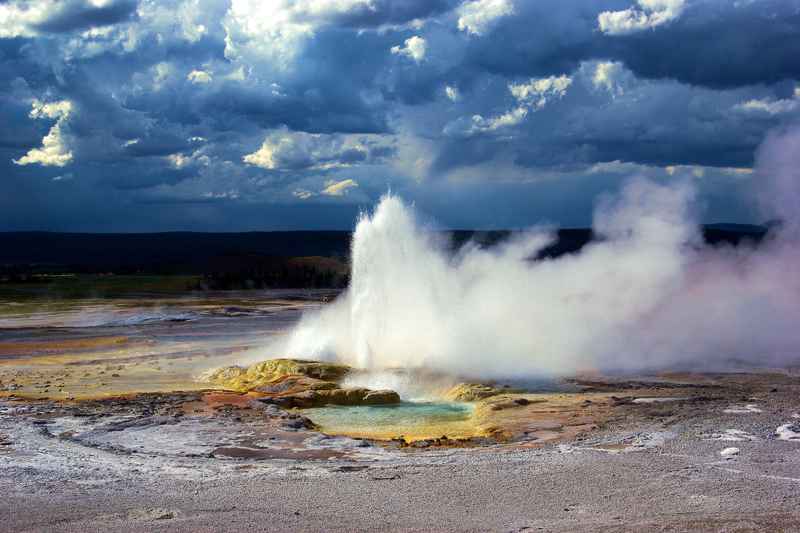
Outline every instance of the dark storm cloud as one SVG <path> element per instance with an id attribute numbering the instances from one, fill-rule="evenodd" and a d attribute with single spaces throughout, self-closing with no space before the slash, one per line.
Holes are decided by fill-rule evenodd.
<path id="1" fill-rule="evenodd" d="M 136 52 L 125 59 L 133 69 L 142 58 L 146 63 L 137 66 L 140 70 L 164 61 L 173 66 L 176 73 L 156 90 L 135 92 L 125 96 L 126 107 L 151 113 L 184 124 L 208 123 L 219 131 L 250 130 L 254 127 L 269 129 L 285 125 L 294 130 L 318 133 L 383 133 L 388 131 L 387 108 L 384 102 L 369 100 L 363 93 L 374 86 L 374 81 L 384 67 L 391 41 L 386 36 L 373 33 L 362 34 L 339 28 L 321 29 L 303 45 L 303 55 L 289 71 L 272 71 L 263 76 L 256 70 L 248 80 L 229 79 L 235 69 L 224 56 L 224 41 L 218 36 L 210 35 L 190 45 L 184 42 L 170 45 L 168 54 L 150 38 Z M 197 65 L 212 63 L 225 72 L 214 73 L 214 83 L 192 85 L 185 75 Z M 119 70 L 117 66 L 109 65 L 113 73 Z"/>
<path id="2" fill-rule="evenodd" d="M 46 128 L 29 120 L 30 105 L 25 105 L 20 103 L 15 99 L 0 95 L 0 108 L 2 112 L 5 127 L 0 128 L 0 148 L 12 148 L 16 150 L 21 151 L 27 147 L 39 141 L 46 132 Z"/>
<path id="3" fill-rule="evenodd" d="M 112 25 L 129 20 L 134 17 L 139 0 L 122 0 L 112 1 L 100 6 L 96 6 L 83 0 L 61 0 L 54 8 L 52 14 L 42 22 L 34 25 L 37 30 L 44 32 L 53 32 L 58 33 Z"/>
<path id="4" fill-rule="evenodd" d="M 0 39 L 0 91 L 21 101 L 25 95 L 21 93 L 21 88 L 40 88 L 45 89 L 57 85 L 57 78 L 52 68 L 42 65 L 33 54 L 31 41 L 23 38 L 14 38 L 10 39 Z M 41 55 L 47 56 L 52 53 L 49 46 Z"/>
<path id="5" fill-rule="evenodd" d="M 417 19 L 422 19 L 445 12 L 458 4 L 458 0 L 404 0 L 399 2 L 395 0 L 377 0 L 369 4 L 363 4 L 346 13 L 341 14 L 333 18 L 334 22 L 340 25 L 359 28 L 372 27 L 388 24 L 402 24 Z"/>
<path id="6" fill-rule="evenodd" d="M 660 166 L 679 165 L 698 165 L 716 167 L 748 167 L 752 165 L 754 152 L 768 129 L 777 122 L 775 116 L 759 116 L 736 108 L 749 97 L 746 90 L 723 92 L 694 88 L 673 82 L 643 81 L 629 78 L 629 84 L 617 94 L 610 97 L 605 87 L 593 87 L 594 66 L 574 72 L 571 84 L 562 99 L 552 99 L 541 109 L 528 109 L 528 115 L 519 124 L 491 131 L 470 132 L 471 117 L 462 117 L 453 122 L 462 133 L 447 138 L 434 162 L 434 171 L 441 174 L 456 168 L 488 162 L 500 156 L 526 168 L 573 170 L 575 165 L 591 165 L 598 162 L 621 161 Z M 499 115 L 517 107 L 518 103 L 510 95 L 492 111 L 481 110 L 486 116 Z"/>
<path id="7" fill-rule="evenodd" d="M 125 152 L 135 157 L 160 156 L 164 156 L 185 150 L 189 145 L 188 141 L 173 134 L 156 131 L 146 137 L 127 144 L 124 148 Z"/>
<path id="8" fill-rule="evenodd" d="M 763 0 L 755 2 L 706 1 L 690 4 L 678 20 L 653 30 L 615 37 L 606 37 L 603 46 L 604 53 L 625 62 L 638 76 L 652 78 L 669 78 L 692 84 L 718 88 L 727 88 L 758 84 L 769 84 L 781 81 L 800 78 L 800 64 L 797 53 L 800 48 L 800 2 L 796 0 Z"/>
<path id="9" fill-rule="evenodd" d="M 485 71 L 505 76 L 540 76 L 573 71 L 582 60 L 589 59 L 601 54 L 603 36 L 597 31 L 597 14 L 611 6 L 624 7 L 628 2 L 588 2 L 580 0 L 545 0 L 534 2 L 516 2 L 515 15 L 501 18 L 484 38 L 470 40 L 465 56 L 467 65 L 476 73 Z"/>
<path id="10" fill-rule="evenodd" d="M 193 176 L 195 172 L 190 168 L 172 168 L 164 161 L 139 162 L 134 162 L 122 160 L 106 167 L 107 176 L 105 176 L 108 184 L 119 190 L 133 190 L 144 189 L 158 185 L 167 184 L 176 184 Z M 80 174 L 81 168 L 75 170 Z"/>
<path id="11" fill-rule="evenodd" d="M 414 199 L 448 225 L 497 227 L 544 218 L 584 224 L 597 193 L 617 186 L 630 173 L 651 173 L 668 180 L 664 167 L 703 167 L 705 194 L 714 198 L 715 218 L 744 217 L 741 182 L 733 184 L 725 168 L 752 166 L 754 151 L 770 128 L 800 119 L 800 62 L 800 0 L 688 0 L 663 22 L 615 34 L 601 29 L 598 18 L 602 12 L 646 9 L 635 0 L 437 0 L 245 1 L 91 2 L 35 0 L 24 4 L 41 10 L 20 10 L 21 2 L 0 2 L 12 17 L 0 29 L 0 228 L 141 229 L 253 229 L 273 227 L 350 227 L 349 218 L 388 188 Z M 11 163 L 47 144 L 73 156 L 63 167 Z M 536 88 L 552 76 L 571 80 L 563 92 Z M 37 105 L 70 102 L 68 114 L 33 112 Z M 596 166 L 616 162 L 623 163 L 599 176 Z"/>
<path id="12" fill-rule="evenodd" d="M 638 77 L 674 80 L 715 88 L 728 88 L 800 78 L 800 67 L 796 52 L 800 47 L 800 0 L 763 0 L 751 2 L 732 2 L 725 0 L 702 0 L 689 3 L 676 20 L 656 27 L 621 35 L 608 35 L 598 30 L 598 15 L 605 11 L 619 11 L 635 5 L 634 1 L 587 2 L 582 0 L 516 2 L 516 16 L 502 18 L 484 39 L 470 41 L 466 62 L 477 70 L 509 76 L 539 76 L 572 71 L 583 60 L 606 59 L 623 61 Z"/>
<path id="13" fill-rule="evenodd" d="M 227 85 L 201 99 L 201 111 L 205 111 L 216 127 L 222 130 L 240 127 L 243 123 L 254 124 L 266 129 L 285 125 L 295 130 L 316 133 L 385 133 L 388 128 L 383 108 L 372 107 L 361 99 L 358 93 L 351 90 L 323 90 L 317 87 L 297 88 L 297 92 L 276 97 L 269 87 L 242 87 L 234 85 Z"/>

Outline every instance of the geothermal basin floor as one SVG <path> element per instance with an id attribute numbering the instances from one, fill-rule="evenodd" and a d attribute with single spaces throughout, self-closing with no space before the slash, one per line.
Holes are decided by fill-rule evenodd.
<path id="1" fill-rule="evenodd" d="M 303 310 L 319 305 L 323 294 L 283 292 L 190 298 L 9 304 L 0 312 L 0 531 L 510 531 L 800 531 L 800 374 L 797 369 L 749 370 L 728 374 L 690 374 L 576 381 L 580 394 L 545 394 L 524 406 L 513 405 L 492 415 L 517 432 L 510 442 L 481 441 L 464 447 L 433 443 L 411 446 L 324 435 L 310 427 L 304 413 L 256 403 L 244 395 L 206 390 L 209 385 L 195 380 L 198 371 L 247 360 L 263 360 L 262 347 L 296 323 Z"/>
<path id="2" fill-rule="evenodd" d="M 800 522 L 800 379 L 790 373 L 681 376 L 681 388 L 694 377 L 700 389 L 716 383 L 712 399 L 687 399 L 672 388 L 658 396 L 637 394 L 642 382 L 593 381 L 592 389 L 619 390 L 612 417 L 600 429 L 542 445 L 532 441 L 463 448 L 401 448 L 341 437 L 329 437 L 301 427 L 302 418 L 268 405 L 261 414 L 227 407 L 210 415 L 200 393 L 149 395 L 91 403 L 66 404 L 50 401 L 3 400 L 0 406 L 0 490 L 0 531 L 330 531 L 334 530 L 471 531 L 686 531 L 798 531 Z M 234 452 L 260 443 L 271 452 L 256 456 Z"/>

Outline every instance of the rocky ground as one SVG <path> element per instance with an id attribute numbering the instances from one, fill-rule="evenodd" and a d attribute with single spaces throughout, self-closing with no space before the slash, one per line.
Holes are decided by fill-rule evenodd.
<path id="1" fill-rule="evenodd" d="M 303 310 L 319 305 L 325 295 L 277 293 L 165 300 L 83 301 L 30 306 L 12 302 L 0 317 L 0 531 L 373 531 L 622 531 L 800 531 L 800 373 L 795 369 L 716 374 L 675 374 L 618 379 L 598 377 L 575 379 L 548 390 L 496 383 L 461 383 L 444 376 L 425 376 L 443 398 L 471 404 L 470 431 L 463 435 L 417 428 L 418 433 L 388 434 L 380 441 L 325 434 L 309 416 L 322 405 L 358 406 L 399 401 L 398 395 L 339 365 L 282 360 L 232 367 L 233 363 L 263 361 L 264 346 L 296 324 Z"/>
<path id="2" fill-rule="evenodd" d="M 575 392 L 531 393 L 503 391 L 476 399 L 475 411 L 486 436 L 466 442 L 386 443 L 322 435 L 303 414 L 240 392 L 198 391 L 144 394 L 82 401 L 20 399 L 7 392 L 0 409 L 0 531 L 236 531 L 240 530 L 573 531 L 684 531 L 800 531 L 800 377 L 787 371 L 717 375 L 666 375 L 630 380 L 575 380 Z"/>

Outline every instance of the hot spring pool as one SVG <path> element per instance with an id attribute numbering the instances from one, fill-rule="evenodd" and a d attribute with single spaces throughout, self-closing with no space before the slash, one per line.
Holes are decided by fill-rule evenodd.
<path id="1" fill-rule="evenodd" d="M 450 438 L 467 438 L 478 434 L 473 421 L 473 406 L 469 404 L 448 402 L 406 402 L 396 405 L 374 406 L 333 406 L 303 410 L 303 414 L 320 426 L 323 432 L 333 435 L 344 435 L 361 438 L 388 439 L 402 436 L 409 440 L 416 440 L 446 436 Z"/>

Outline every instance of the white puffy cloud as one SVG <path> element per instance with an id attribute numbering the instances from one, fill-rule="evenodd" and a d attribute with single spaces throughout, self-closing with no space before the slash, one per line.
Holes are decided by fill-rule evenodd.
<path id="1" fill-rule="evenodd" d="M 213 79 L 211 73 L 203 70 L 192 70 L 187 76 L 187 80 L 194 84 L 206 84 L 210 83 Z"/>
<path id="2" fill-rule="evenodd" d="M 685 7 L 685 0 L 637 0 L 638 6 L 619 11 L 606 11 L 598 14 L 598 24 L 601 31 L 611 35 L 623 35 L 657 27 L 678 18 L 682 13 Z"/>
<path id="3" fill-rule="evenodd" d="M 800 86 L 794 90 L 793 98 L 777 99 L 770 99 L 766 98 L 758 99 L 751 99 L 735 106 L 735 110 L 746 112 L 765 113 L 769 115 L 778 115 L 792 112 L 800 108 Z"/>
<path id="4" fill-rule="evenodd" d="M 335 179 L 330 179 L 325 181 L 321 189 L 317 189 L 317 186 L 306 184 L 301 187 L 297 187 L 293 189 L 291 194 L 296 198 L 302 200 L 307 200 L 318 196 L 341 197 L 347 195 L 350 189 L 359 187 L 358 181 L 348 178 L 339 180 Z"/>
<path id="5" fill-rule="evenodd" d="M 772 115 L 787 113 L 795 110 L 798 106 L 798 101 L 794 99 L 781 99 L 777 100 L 761 99 L 751 99 L 737 106 L 737 110 L 763 112 Z"/>
<path id="6" fill-rule="evenodd" d="M 508 84 L 508 89 L 518 103 L 516 107 L 500 115 L 487 118 L 479 114 L 475 114 L 467 121 L 461 119 L 447 125 L 444 130 L 445 135 L 471 135 L 482 132 L 489 132 L 518 125 L 523 122 L 530 112 L 535 112 L 547 105 L 550 100 L 563 98 L 573 81 L 571 77 L 566 75 L 541 78 L 531 78 L 527 83 Z"/>
<path id="7" fill-rule="evenodd" d="M 295 21 L 306 20 L 319 24 L 335 20 L 337 16 L 341 16 L 360 8 L 375 9 L 374 0 L 272 0 L 268 2 L 254 2 L 248 1 L 242 2 L 235 0 L 231 4 L 247 5 L 253 15 L 259 15 L 251 9 L 261 6 L 259 13 L 264 16 L 274 16 L 281 20 L 291 20 Z"/>
<path id="8" fill-rule="evenodd" d="M 486 118 L 478 114 L 472 116 L 472 127 L 469 133 L 475 133 L 481 131 L 492 131 L 521 124 L 528 114 L 528 107 L 520 106 L 505 113 L 494 117 Z"/>
<path id="9" fill-rule="evenodd" d="M 594 87 L 598 89 L 602 89 L 607 91 L 613 95 L 620 95 L 624 93 L 623 80 L 625 73 L 624 66 L 618 62 L 607 61 L 597 63 L 594 70 L 591 80 Z"/>
<path id="10" fill-rule="evenodd" d="M 156 63 L 151 70 L 153 71 L 153 89 L 157 90 L 157 91 L 163 87 L 165 82 L 168 80 L 173 70 L 172 65 L 163 61 L 160 63 Z"/>
<path id="11" fill-rule="evenodd" d="M 491 27 L 495 20 L 514 13 L 514 6 L 512 0 L 471 0 L 463 3 L 457 10 L 459 17 L 457 22 L 459 30 L 464 31 L 476 35 L 482 35 Z"/>
<path id="12" fill-rule="evenodd" d="M 229 59 L 258 57 L 272 62 L 278 67 L 287 67 L 301 50 L 302 43 L 320 27 L 336 22 L 337 18 L 357 10 L 375 10 L 374 0 L 268 0 L 232 0 L 229 9 L 223 22 L 226 32 L 225 45 L 225 54 Z"/>
<path id="13" fill-rule="evenodd" d="M 445 89 L 445 94 L 450 101 L 457 102 L 460 98 L 460 93 L 456 87 L 446 86 Z"/>
<path id="14" fill-rule="evenodd" d="M 56 119 L 67 118 L 72 111 L 72 105 L 70 101 L 66 100 L 49 103 L 45 103 L 35 99 L 32 105 L 32 109 L 29 115 L 32 118 L 47 118 Z"/>
<path id="15" fill-rule="evenodd" d="M 390 50 L 392 54 L 403 55 L 413 59 L 416 63 L 420 63 L 425 57 L 427 49 L 427 44 L 424 38 L 417 36 L 413 36 L 405 40 L 403 47 L 397 46 L 393 46 Z"/>
<path id="16" fill-rule="evenodd" d="M 520 102 L 539 109 L 545 106 L 550 98 L 562 98 L 572 83 L 572 78 L 565 75 L 559 76 L 551 76 L 546 78 L 530 79 L 529 83 L 517 84 L 510 84 L 509 89 L 513 96 Z"/>
<path id="17" fill-rule="evenodd" d="M 209 157 L 204 154 L 202 150 L 197 150 L 188 156 L 182 153 L 176 153 L 165 156 L 171 167 L 179 170 L 198 165 L 205 166 L 209 166 L 211 161 Z"/>
<path id="18" fill-rule="evenodd" d="M 225 44 L 225 55 L 230 59 L 247 59 L 251 57 L 261 57 L 283 67 L 287 66 L 299 51 L 299 45 L 307 37 L 313 34 L 315 27 L 310 21 L 303 22 L 295 19 L 291 3 L 284 0 L 265 2 L 258 0 L 233 0 L 223 23 L 226 31 Z"/>
<path id="19" fill-rule="evenodd" d="M 53 6 L 53 2 L 40 1 L 27 3 L 17 2 L 0 3 L 0 38 L 30 37 L 36 35 L 35 25 L 40 23 L 47 19 L 48 12 Z"/>
<path id="20" fill-rule="evenodd" d="M 326 187 L 321 192 L 322 195 L 333 196 L 344 196 L 350 188 L 358 187 L 358 183 L 352 179 L 345 179 L 340 181 L 330 180 L 325 183 Z"/>
<path id="21" fill-rule="evenodd" d="M 306 189 L 298 188 L 300 189 L 295 189 L 292 193 L 293 196 L 297 198 L 302 200 L 306 200 L 316 195 L 317 194 Z"/>
<path id="22" fill-rule="evenodd" d="M 203 198 L 214 200 L 238 200 L 240 197 L 240 192 L 235 189 L 231 189 L 231 190 L 215 192 L 209 191 L 202 194 Z"/>
<path id="23" fill-rule="evenodd" d="M 255 152 L 243 156 L 243 161 L 248 164 L 270 170 L 278 169 L 280 164 L 278 155 L 281 150 L 282 140 L 285 146 L 289 144 L 289 140 L 278 139 L 276 142 L 268 138 L 263 143 L 261 147 Z"/>
<path id="24" fill-rule="evenodd" d="M 135 48 L 139 43 L 148 41 L 153 38 L 160 40 L 169 40 L 178 39 L 190 44 L 196 44 L 203 38 L 214 34 L 221 29 L 220 22 L 224 17 L 228 9 L 227 5 L 217 0 L 173 0 L 169 2 L 161 0 L 139 0 L 136 12 L 138 22 L 129 26 L 125 31 L 126 49 Z"/>
<path id="25" fill-rule="evenodd" d="M 42 147 L 34 148 L 21 158 L 12 162 L 19 165 L 39 164 L 43 166 L 52 166 L 63 167 L 72 161 L 73 157 L 72 151 L 68 148 L 62 128 L 72 112 L 72 105 L 70 101 L 66 100 L 50 103 L 44 103 L 38 100 L 34 100 L 29 116 L 34 119 L 41 119 L 45 118 L 56 119 L 56 123 L 51 128 L 48 133 L 42 140 Z"/>
<path id="26" fill-rule="evenodd" d="M 322 194 L 327 179 L 358 181 L 344 200 L 356 201 L 377 194 L 375 179 L 395 185 L 406 178 L 416 183 L 469 175 L 476 182 L 492 175 L 520 181 L 568 166 L 576 174 L 581 165 L 613 159 L 659 165 L 748 165 L 747 154 L 766 128 L 800 115 L 800 101 L 785 90 L 794 66 L 768 68 L 762 82 L 750 83 L 761 67 L 753 60 L 753 73 L 740 78 L 736 65 L 718 74 L 672 58 L 669 43 L 679 39 L 690 49 L 699 37 L 685 29 L 683 22 L 708 20 L 714 14 L 687 0 L 679 19 L 629 39 L 610 38 L 596 27 L 601 10 L 643 15 L 647 24 L 656 24 L 684 3 L 620 0 L 611 3 L 497 0 L 293 0 L 139 0 L 135 15 L 119 24 L 63 30 L 39 25 L 35 7 L 54 4 L 43 0 L 0 2 L 0 12 L 14 13 L 17 29 L 0 25 L 5 33 L 39 32 L 29 41 L 5 44 L 25 47 L 4 62 L 14 84 L 1 141 L 30 139 L 5 160 L 12 174 L 67 174 L 73 151 L 84 184 L 96 173 L 131 190 L 162 181 L 188 183 L 203 174 L 209 182 L 192 195 L 238 187 L 244 197 L 288 200 L 343 201 Z M 26 119 L 32 97 L 73 100 L 75 109 L 65 124 L 56 115 L 47 122 Z M 725 7 L 716 26 L 705 23 L 699 28 L 731 26 L 735 35 L 750 33 L 745 11 L 732 18 Z M 689 83 L 694 71 L 712 72 L 713 86 Z M 194 155 L 196 137 L 206 137 L 208 165 Z M 393 155 L 377 155 L 375 139 L 391 139 Z M 202 98 L 185 102 L 186 87 L 205 90 Z M 226 37 L 228 51 L 240 54 L 231 62 L 220 56 Z M 411 9 L 420 14 L 418 24 L 403 18 Z M 738 50 L 751 41 L 724 40 Z M 107 162 L 130 169 L 125 177 Z M 752 32 L 773 35 L 754 23 Z M 391 136 L 352 133 L 391 131 Z M 767 65 L 784 65 L 781 54 Z M 290 60 L 290 70 L 281 72 L 278 66 Z M 84 0 L 60 0 L 75 6 Z M 116 154 L 131 158 L 120 164 Z M 293 131 L 327 132 L 318 135 Z"/>
<path id="27" fill-rule="evenodd" d="M 33 37 L 52 29 L 58 31 L 82 29 L 110 25 L 127 17 L 130 13 L 124 1 L 108 0 L 8 0 L 0 4 L 0 38 Z M 104 15 L 101 21 L 97 20 L 97 15 Z"/>
<path id="28" fill-rule="evenodd" d="M 180 23 L 184 38 L 190 42 L 196 42 L 208 33 L 208 26 L 199 20 L 205 10 L 201 0 L 186 0 L 178 6 L 176 15 Z"/>
<path id="29" fill-rule="evenodd" d="M 269 134 L 258 150 L 243 157 L 245 163 L 269 170 L 327 170 L 348 167 L 364 163 L 371 163 L 383 156 L 373 154 L 374 143 L 367 143 L 366 136 L 337 134 L 313 134 L 302 132 L 293 132 L 283 128 Z"/>

